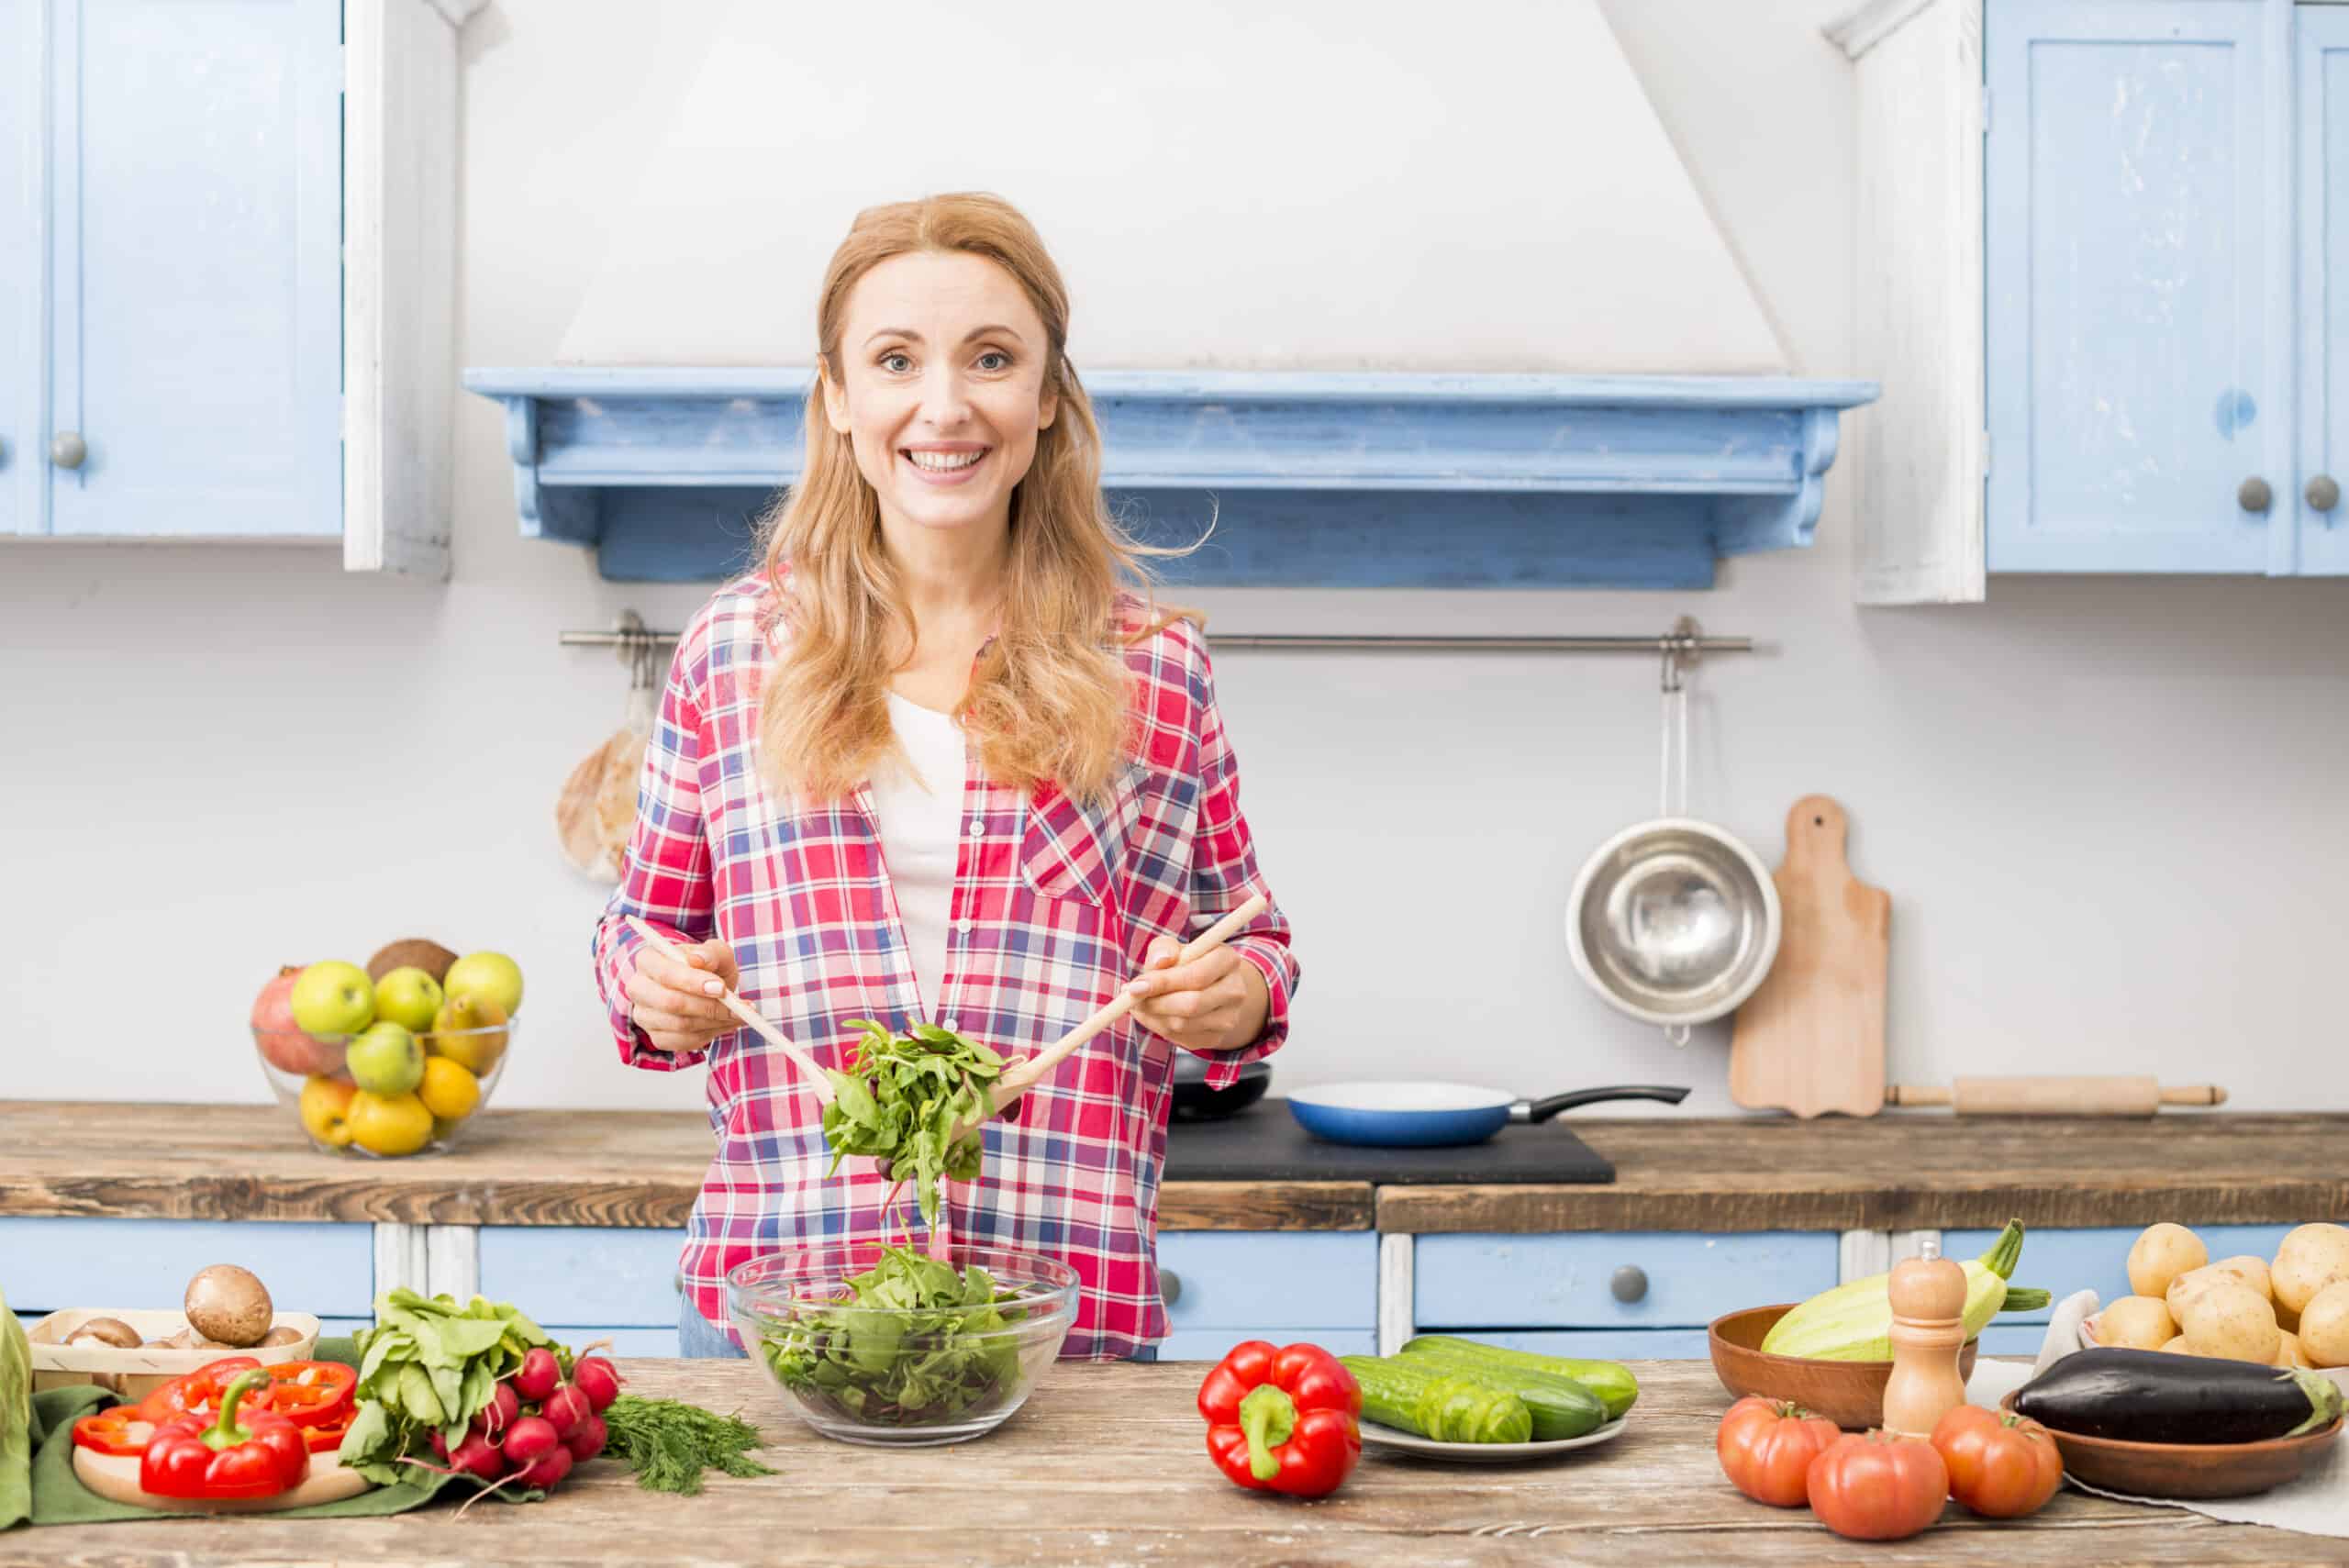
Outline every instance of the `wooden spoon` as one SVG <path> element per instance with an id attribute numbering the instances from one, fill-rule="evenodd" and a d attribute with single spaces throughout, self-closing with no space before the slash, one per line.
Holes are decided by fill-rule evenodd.
<path id="1" fill-rule="evenodd" d="M 722 989 L 719 1000 L 742 1021 L 782 1051 L 800 1069 L 821 1104 L 829 1106 L 835 1099 L 835 1088 L 811 1056 L 730 989 Z M 684 952 L 648 923 L 631 914 L 626 917 L 630 928 L 657 951 L 682 964 L 688 962 Z"/>

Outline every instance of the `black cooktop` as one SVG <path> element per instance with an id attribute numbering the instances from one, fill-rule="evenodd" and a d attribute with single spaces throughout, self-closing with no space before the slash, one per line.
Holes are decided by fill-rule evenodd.
<path id="1" fill-rule="evenodd" d="M 1290 1115 L 1285 1099 L 1270 1096 L 1235 1116 L 1220 1120 L 1173 1122 L 1168 1132 L 1163 1181 L 1264 1180 L 1322 1180 L 1402 1184 L 1607 1184 L 1615 1178 L 1614 1168 L 1574 1134 L 1559 1118 L 1541 1124 L 1510 1124 L 1482 1144 L 1423 1149 L 1367 1148 L 1325 1142 L 1311 1136 Z"/>

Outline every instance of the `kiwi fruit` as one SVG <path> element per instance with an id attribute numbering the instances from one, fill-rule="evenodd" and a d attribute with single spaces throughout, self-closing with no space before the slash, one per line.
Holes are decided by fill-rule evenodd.
<path id="1" fill-rule="evenodd" d="M 373 953 L 365 966 L 371 980 L 379 981 L 394 969 L 410 966 L 424 970 L 437 984 L 445 980 L 446 973 L 458 958 L 459 954 L 428 939 L 403 939 L 387 944 Z"/>

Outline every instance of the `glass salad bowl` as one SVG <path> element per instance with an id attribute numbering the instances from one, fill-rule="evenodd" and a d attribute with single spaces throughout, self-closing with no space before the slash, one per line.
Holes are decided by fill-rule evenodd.
<path id="1" fill-rule="evenodd" d="M 953 1248 L 943 1263 L 908 1248 L 866 1241 L 801 1250 L 752 1259 L 727 1274 L 728 1310 L 745 1347 L 804 1420 L 819 1433 L 840 1440 L 883 1446 L 941 1445 L 985 1436 L 1016 1412 L 1060 1349 L 1075 1317 L 1077 1276 L 1066 1264 L 1038 1253 L 990 1247 Z"/>

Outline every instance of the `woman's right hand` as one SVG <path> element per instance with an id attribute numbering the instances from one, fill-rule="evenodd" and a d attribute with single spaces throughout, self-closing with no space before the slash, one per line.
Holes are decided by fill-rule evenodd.
<path id="1" fill-rule="evenodd" d="M 739 963 L 729 944 L 714 939 L 698 944 L 677 944 L 688 962 L 681 963 L 648 945 L 639 948 L 627 988 L 630 1018 L 655 1049 L 673 1053 L 695 1051 L 742 1026 L 718 998 L 739 983 Z"/>

